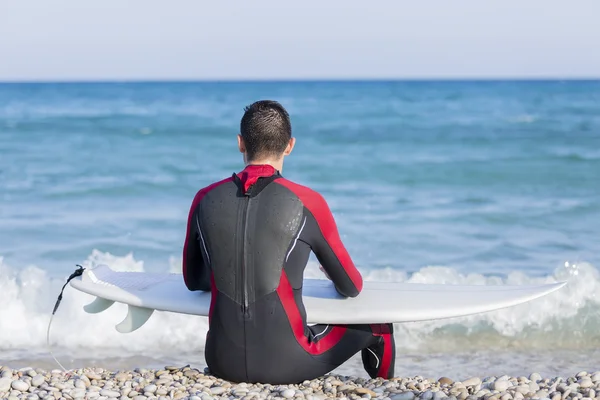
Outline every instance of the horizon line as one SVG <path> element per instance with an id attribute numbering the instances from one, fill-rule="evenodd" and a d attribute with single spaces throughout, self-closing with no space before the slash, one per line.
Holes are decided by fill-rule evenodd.
<path id="1" fill-rule="evenodd" d="M 109 84 L 114 83 L 118 84 L 153 83 L 297 83 L 331 83 L 335 82 L 344 83 L 397 82 L 549 82 L 570 81 L 589 82 L 600 81 L 600 76 L 594 77 L 562 77 L 558 76 L 538 77 L 520 77 L 515 77 L 380 77 L 369 78 L 365 77 L 345 78 L 325 77 L 317 78 L 303 77 L 289 78 L 143 78 L 118 78 L 78 79 L 30 79 L 0 80 L 0 84 L 95 84 L 102 83 Z"/>

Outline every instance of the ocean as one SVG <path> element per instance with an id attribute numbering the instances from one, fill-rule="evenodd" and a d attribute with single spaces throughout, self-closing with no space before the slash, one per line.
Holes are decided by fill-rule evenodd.
<path id="1" fill-rule="evenodd" d="M 393 81 L 337 82 L 92 83 L 0 84 L 0 365 L 58 368 L 45 341 L 53 305 L 67 276 L 80 264 L 89 267 L 102 262 L 120 270 L 180 272 L 187 211 L 197 190 L 244 168 L 235 140 L 244 107 L 257 99 L 278 99 L 290 112 L 297 146 L 284 163 L 283 176 L 322 192 L 333 211 L 341 237 L 365 279 L 434 283 L 459 283 L 496 285 L 545 283 L 568 279 L 570 284 L 558 292 L 523 305 L 469 317 L 396 325 L 397 375 L 449 376 L 455 379 L 476 375 L 570 374 L 600 367 L 600 81 Z M 82 308 L 92 297 L 67 287 L 50 332 L 51 350 L 66 368 L 93 365 L 116 368 L 189 364 L 203 369 L 207 318 L 157 312 L 141 330 L 123 336 L 113 328 L 126 314 L 120 304 L 99 315 L 87 315 Z M 357 357 L 340 367 L 339 373 L 366 376 Z M 309 262 L 306 277 L 321 277 L 314 255 Z"/>

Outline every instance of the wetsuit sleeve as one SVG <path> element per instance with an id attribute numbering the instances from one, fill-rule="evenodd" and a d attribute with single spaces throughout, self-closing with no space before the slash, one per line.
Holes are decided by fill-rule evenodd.
<path id="1" fill-rule="evenodd" d="M 183 253 L 183 265 L 182 263 L 184 281 L 187 287 L 191 291 L 195 291 L 199 290 L 206 291 L 210 291 L 210 270 L 205 261 L 199 241 L 198 220 L 199 197 L 202 196 L 197 195 L 189 212 L 186 235 Z"/>
<path id="2" fill-rule="evenodd" d="M 305 201 L 305 206 L 308 210 L 305 230 L 303 238 L 311 248 L 319 261 L 335 285 L 338 292 L 342 295 L 348 297 L 355 297 L 361 292 L 363 284 L 362 276 L 355 266 L 340 238 L 336 223 L 329 207 L 325 200 L 320 194 L 313 192 L 310 201 Z"/>

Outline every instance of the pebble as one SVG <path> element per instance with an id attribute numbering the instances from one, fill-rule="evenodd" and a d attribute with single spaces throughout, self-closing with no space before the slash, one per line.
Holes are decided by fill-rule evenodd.
<path id="1" fill-rule="evenodd" d="M 589 388 L 594 386 L 593 380 L 587 377 L 584 377 L 579 380 L 579 386 L 582 388 Z"/>
<path id="2" fill-rule="evenodd" d="M 377 394 L 375 391 L 365 388 L 358 388 L 354 391 L 358 394 L 363 395 L 367 394 L 373 397 L 377 396 Z"/>
<path id="3" fill-rule="evenodd" d="M 525 394 L 530 393 L 529 385 L 525 384 L 522 384 L 517 386 L 513 389 L 518 393 Z"/>
<path id="4" fill-rule="evenodd" d="M 11 384 L 12 389 L 22 392 L 27 392 L 30 386 L 27 382 L 20 380 L 13 380 Z"/>
<path id="5" fill-rule="evenodd" d="M 493 389 L 499 392 L 503 392 L 507 390 L 508 388 L 512 386 L 512 384 L 510 381 L 506 380 L 496 380 L 493 384 Z"/>
<path id="6" fill-rule="evenodd" d="M 477 377 L 472 377 L 462 382 L 462 383 L 465 387 L 472 386 L 480 385 L 482 383 L 481 378 Z"/>
<path id="7" fill-rule="evenodd" d="M 537 382 L 542 380 L 542 378 L 540 374 L 535 372 L 529 376 L 529 380 L 532 381 Z"/>
<path id="8" fill-rule="evenodd" d="M 528 386 L 529 388 L 529 392 L 535 393 L 536 392 L 540 389 L 540 387 L 537 382 L 531 381 Z"/>
<path id="9" fill-rule="evenodd" d="M 31 386 L 38 387 L 42 385 L 45 381 L 45 377 L 42 375 L 37 375 L 33 377 L 31 381 Z"/>
<path id="10" fill-rule="evenodd" d="M 522 393 L 518 392 L 516 392 L 515 394 L 514 392 L 513 399 L 516 400 L 520 400 L 524 399 L 524 395 Z"/>
<path id="11" fill-rule="evenodd" d="M 433 397 L 433 392 L 430 390 L 428 390 L 424 392 L 420 397 L 421 400 L 431 400 Z"/>
<path id="12" fill-rule="evenodd" d="M 115 379 L 120 382 L 123 382 L 128 380 L 129 378 L 128 374 L 124 373 L 119 373 L 115 375 Z"/>
<path id="13" fill-rule="evenodd" d="M 92 371 L 87 371 L 85 375 L 89 380 L 101 380 L 102 378 L 100 375 Z"/>
<path id="14" fill-rule="evenodd" d="M 146 393 L 152 393 L 156 392 L 157 388 L 157 385 L 151 384 L 146 386 L 145 386 L 143 390 Z"/>
<path id="15" fill-rule="evenodd" d="M 210 388 L 211 393 L 216 395 L 224 393 L 226 390 L 225 388 L 217 386 Z"/>
<path id="16" fill-rule="evenodd" d="M 104 389 L 100 391 L 100 396 L 110 398 L 116 398 L 120 397 L 121 393 L 116 391 L 107 389 Z"/>
<path id="17" fill-rule="evenodd" d="M 74 389 L 76 390 L 72 390 L 69 394 L 71 397 L 75 399 L 80 398 L 84 398 L 86 394 L 86 391 L 83 389 Z"/>
<path id="18" fill-rule="evenodd" d="M 412 391 L 409 391 L 394 395 L 389 399 L 392 400 L 413 400 L 415 396 L 413 392 Z"/>
<path id="19" fill-rule="evenodd" d="M 5 392 L 11 389 L 12 379 L 10 378 L 0 378 L 0 392 Z"/>

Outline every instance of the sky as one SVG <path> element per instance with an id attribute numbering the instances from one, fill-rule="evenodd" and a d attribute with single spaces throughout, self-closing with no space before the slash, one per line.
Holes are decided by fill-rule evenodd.
<path id="1" fill-rule="evenodd" d="M 394 0 L 298 0 L 294 1 L 268 0 L 175 0 L 102 0 L 92 1 L 70 0 L 37 1 L 27 0 L 0 0 L 0 81 L 174 80 L 321 79 L 541 78 L 599 78 L 600 71 L 600 1 L 596 0 L 440 0 L 436 1 Z"/>

